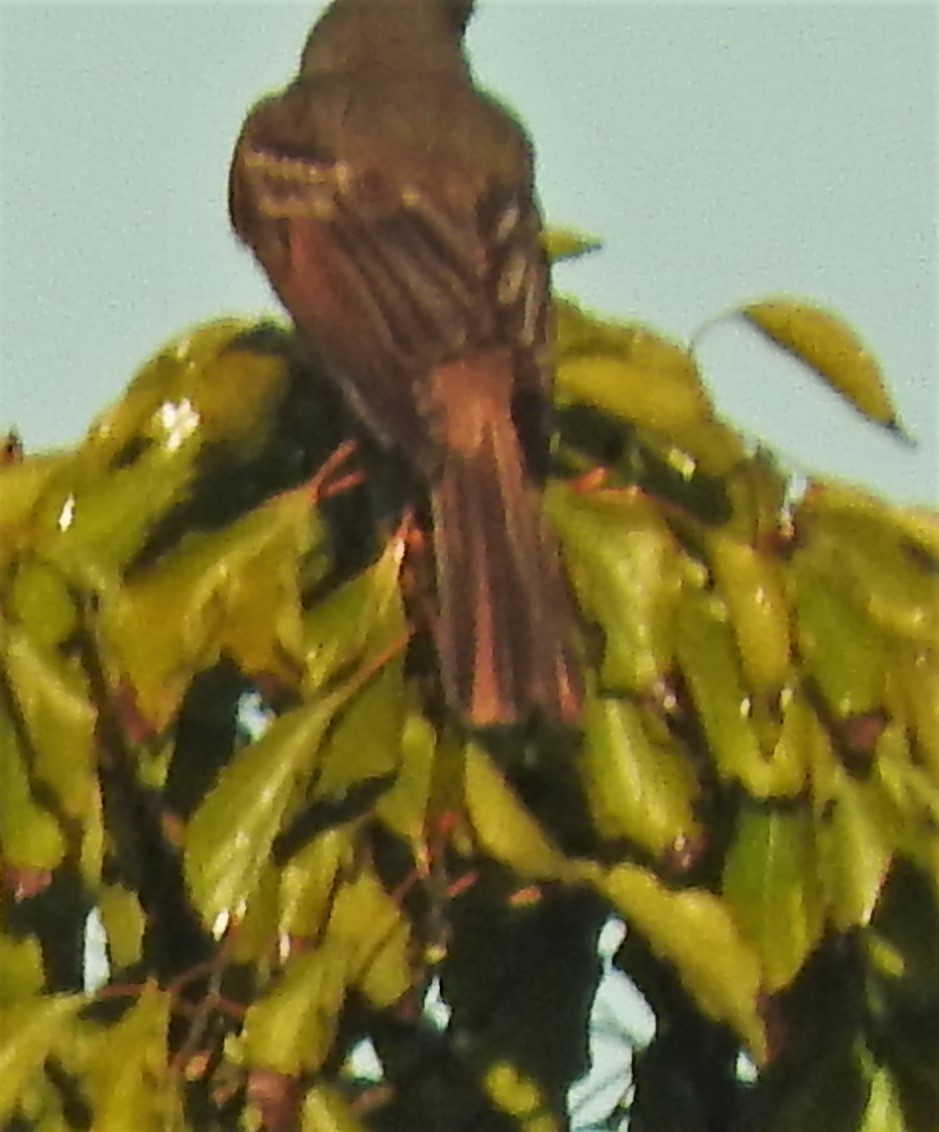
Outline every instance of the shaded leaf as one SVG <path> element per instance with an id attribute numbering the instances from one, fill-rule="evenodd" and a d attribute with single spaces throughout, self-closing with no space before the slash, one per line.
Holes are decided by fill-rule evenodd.
<path id="1" fill-rule="evenodd" d="M 722 891 L 745 935 L 752 942 L 761 958 L 766 990 L 773 993 L 789 984 L 821 938 L 824 921 L 823 899 L 817 876 L 811 815 L 803 808 L 758 808 L 745 805 L 739 812 L 732 842 L 724 865 Z"/>
<path id="2" fill-rule="evenodd" d="M 0 698 L 0 784 L 0 842 L 5 868 L 15 867 L 36 870 L 52 870 L 61 862 L 65 853 L 65 840 L 59 824 L 50 812 L 37 801 L 32 790 L 24 756 L 15 727 Z"/>

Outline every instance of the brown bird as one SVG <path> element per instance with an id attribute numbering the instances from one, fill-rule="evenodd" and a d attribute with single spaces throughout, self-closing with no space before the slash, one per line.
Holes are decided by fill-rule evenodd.
<path id="1" fill-rule="evenodd" d="M 548 346 L 549 279 L 533 190 L 531 145 L 516 119 L 475 85 L 462 46 L 474 0 L 334 0 L 307 38 L 297 78 L 281 93 L 264 99 L 249 113 L 235 148 L 230 177 L 230 212 L 234 230 L 255 254 L 302 335 L 306 335 L 376 439 L 403 455 L 429 494 L 438 611 L 433 632 L 448 706 L 472 727 L 525 722 L 536 709 L 555 721 L 576 722 L 581 707 L 581 683 L 570 643 L 571 613 L 554 539 L 542 523 L 539 491 L 548 460 L 547 412 L 552 378 Z"/>

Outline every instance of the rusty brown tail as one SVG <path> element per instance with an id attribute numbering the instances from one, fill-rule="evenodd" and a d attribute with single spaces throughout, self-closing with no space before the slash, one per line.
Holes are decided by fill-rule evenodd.
<path id="1" fill-rule="evenodd" d="M 459 422 L 451 419 L 446 454 L 431 496 L 434 552 L 439 609 L 435 636 L 446 700 L 469 726 L 478 727 L 523 723 L 538 709 L 550 720 L 573 724 L 579 719 L 583 688 L 571 644 L 573 616 L 553 534 L 544 524 L 538 487 L 530 481 L 510 413 L 497 402 L 477 396 L 469 406 L 464 399 Z"/>

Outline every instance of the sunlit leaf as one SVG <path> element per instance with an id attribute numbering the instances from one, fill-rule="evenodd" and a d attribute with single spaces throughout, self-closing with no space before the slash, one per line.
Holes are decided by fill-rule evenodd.
<path id="1" fill-rule="evenodd" d="M 249 672 L 279 670 L 282 656 L 300 653 L 302 632 L 299 605 L 298 575 L 301 556 L 308 553 L 322 535 L 304 491 L 296 491 L 278 497 L 222 531 L 193 538 L 145 576 L 124 588 L 116 601 L 105 608 L 103 621 L 117 662 L 136 690 L 138 705 L 148 719 L 159 725 L 175 710 L 182 692 L 196 670 L 211 664 L 224 648 Z"/>
<path id="2" fill-rule="evenodd" d="M 38 802 L 31 787 L 25 759 L 13 721 L 0 700 L 0 784 L 0 844 L 5 866 L 39 870 L 52 870 L 61 862 L 65 852 L 65 842 L 62 829 L 53 815 Z"/>
<path id="3" fill-rule="evenodd" d="M 822 377 L 830 386 L 870 420 L 904 434 L 888 395 L 880 367 L 854 331 L 838 316 L 811 303 L 781 297 L 747 305 L 741 313 L 770 340 L 797 358 Z"/>
<path id="4" fill-rule="evenodd" d="M 585 785 L 588 803 L 600 836 L 615 839 L 628 839 L 654 854 L 660 854 L 679 843 L 696 837 L 700 831 L 693 811 L 699 785 L 688 757 L 673 746 L 667 746 L 653 738 L 642 708 L 628 700 L 593 697 L 588 703 L 585 725 L 584 747 L 577 765 Z"/>
<path id="5" fill-rule="evenodd" d="M 98 911 L 107 937 L 108 955 L 112 969 L 118 971 L 140 961 L 143 937 L 146 925 L 145 916 L 136 894 L 118 885 L 104 885 L 97 895 Z"/>
<path id="6" fill-rule="evenodd" d="M 126 1132 L 130 1128 L 144 1132 L 163 1132 L 178 1109 L 178 1099 L 168 1067 L 166 1045 L 170 1003 L 168 993 L 148 982 L 134 1004 L 119 1021 L 102 1031 L 95 1042 L 94 1056 L 88 1060 L 86 1081 L 93 1114 L 92 1132 Z"/>
<path id="7" fill-rule="evenodd" d="M 602 241 L 595 237 L 583 234 L 572 229 L 562 228 L 552 226 L 545 230 L 542 237 L 542 243 L 549 261 L 553 263 L 578 258 L 602 247 Z"/>
<path id="8" fill-rule="evenodd" d="M 306 688 L 312 691 L 325 685 L 354 660 L 361 658 L 366 652 L 379 653 L 405 632 L 405 624 L 399 586 L 399 576 L 404 550 L 403 540 L 396 538 L 391 540 L 376 563 L 311 607 L 306 614 L 303 643 L 306 665 Z"/>
<path id="9" fill-rule="evenodd" d="M 2 1019 L 2 1011 L 17 1003 L 30 998 L 41 991 L 45 977 L 42 949 L 35 935 L 27 935 L 19 938 L 0 933 L 0 1019 Z"/>
<path id="10" fill-rule="evenodd" d="M 4 659 L 19 717 L 29 737 L 35 777 L 52 791 L 66 814 L 79 818 L 85 815 L 93 800 L 96 787 L 96 735 L 97 713 L 90 701 L 86 682 L 77 670 L 63 662 L 59 653 L 49 650 L 40 651 L 22 630 L 11 626 L 7 634 Z"/>
<path id="11" fill-rule="evenodd" d="M 841 720 L 878 711 L 883 704 L 887 645 L 883 635 L 846 595 L 844 577 L 825 563 L 820 567 L 811 555 L 798 552 L 793 560 L 792 567 L 797 615 L 798 642 L 804 672 L 817 688 L 834 717 Z"/>
<path id="12" fill-rule="evenodd" d="M 354 1116 L 351 1109 L 339 1092 L 324 1084 L 319 1084 L 309 1089 L 304 1096 L 300 1132 L 364 1132 L 364 1127 Z"/>
<path id="13" fill-rule="evenodd" d="M 692 360 L 685 350 L 642 330 L 636 330 L 628 351 L 621 354 L 593 353 L 562 359 L 557 369 L 557 389 L 562 398 L 589 405 L 619 420 L 649 429 L 677 440 L 693 434 L 696 427 L 709 419 L 710 407 Z"/>
<path id="14" fill-rule="evenodd" d="M 713 531 L 707 539 L 707 554 L 716 587 L 724 601 L 736 643 L 743 676 L 750 691 L 759 696 L 778 695 L 790 672 L 790 625 L 791 613 L 785 589 L 784 574 L 776 557 L 745 542 Z"/>
<path id="15" fill-rule="evenodd" d="M 319 1068 L 329 1052 L 335 1038 L 339 1012 L 346 993 L 349 959 L 336 945 L 328 941 L 306 953 L 294 957 L 269 989 L 252 1003 L 245 1016 L 243 1035 L 245 1061 L 252 1067 L 268 1069 L 290 1076 Z"/>
<path id="16" fill-rule="evenodd" d="M 350 694 L 346 688 L 291 711 L 274 722 L 260 739 L 242 751 L 222 773 L 220 779 L 193 816 L 186 829 L 184 859 L 187 882 L 195 904 L 207 925 L 214 925 L 218 917 L 239 911 L 251 895 L 287 815 L 299 808 L 321 752 L 323 735 Z"/>
<path id="17" fill-rule="evenodd" d="M 465 801 L 468 814 L 481 848 L 494 859 L 513 869 L 522 877 L 544 879 L 560 879 L 572 875 L 569 861 L 552 843 L 535 819 L 523 805 L 486 753 L 471 742 L 465 749 Z"/>
<path id="18" fill-rule="evenodd" d="M 710 754 L 723 777 L 740 781 L 754 797 L 764 798 L 788 790 L 791 773 L 790 766 L 777 766 L 762 751 L 750 717 L 750 698 L 744 686 L 736 646 L 724 604 L 712 593 L 687 591 L 679 615 L 678 654 L 684 674 L 707 737 Z"/>
<path id="19" fill-rule="evenodd" d="M 59 995 L 35 999 L 12 1006 L 0 1007 L 0 1122 L 5 1122 L 13 1114 L 19 1097 L 35 1071 L 41 1066 L 57 1041 L 62 1037 L 65 1024 L 84 1006 L 84 1000 L 78 995 Z"/>
<path id="20" fill-rule="evenodd" d="M 556 487 L 547 493 L 547 508 L 562 541 L 569 574 L 584 614 L 604 630 L 604 651 L 599 675 L 603 688 L 648 692 L 669 673 L 674 663 L 678 600 L 689 572 L 678 543 L 651 501 L 638 493 L 621 491 L 576 492 Z"/>
<path id="21" fill-rule="evenodd" d="M 758 1063 L 766 1054 L 766 1038 L 758 1004 L 761 987 L 761 966 L 753 948 L 744 939 L 724 901 L 704 889 L 669 890 L 647 870 L 625 862 L 597 876 L 596 884 L 609 898 L 620 915 L 648 940 L 655 953 L 675 967 L 684 986 L 708 1015 L 729 1025 L 739 1034 Z"/>

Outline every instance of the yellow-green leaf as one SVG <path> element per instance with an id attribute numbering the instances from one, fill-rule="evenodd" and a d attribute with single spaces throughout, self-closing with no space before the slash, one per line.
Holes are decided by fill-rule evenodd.
<path id="1" fill-rule="evenodd" d="M 186 879 L 194 902 L 207 925 L 214 926 L 220 917 L 240 914 L 259 879 L 274 842 L 288 814 L 296 811 L 302 801 L 321 752 L 323 735 L 350 694 L 345 688 L 294 710 L 275 721 L 262 737 L 238 754 L 190 820 L 186 830 L 184 858 Z"/>
<path id="2" fill-rule="evenodd" d="M 94 1042 L 94 1056 L 87 1059 L 86 1078 L 93 1117 L 92 1132 L 125 1132 L 132 1128 L 137 1132 L 161 1132 L 174 1124 L 172 1117 L 179 1114 L 179 1100 L 169 1071 L 166 1042 L 170 1008 L 169 994 L 148 982 L 136 1002 L 119 1021 L 101 1032 Z"/>
<path id="3" fill-rule="evenodd" d="M 465 797 L 467 812 L 481 847 L 491 857 L 513 869 L 522 877 L 534 879 L 563 879 L 572 874 L 570 861 L 555 847 L 535 819 L 522 804 L 489 757 L 480 747 L 470 743 L 465 750 Z"/>
<path id="4" fill-rule="evenodd" d="M 669 890 L 654 875 L 636 865 L 624 863 L 596 876 L 595 884 L 608 897 L 622 918 L 645 937 L 657 955 L 675 967 L 684 986 L 708 1015 L 731 1026 L 739 1034 L 758 1063 L 766 1055 L 766 1036 L 759 1008 L 762 970 L 754 948 L 744 939 L 724 901 L 704 889 Z"/>
<path id="5" fill-rule="evenodd" d="M 578 761 L 578 770 L 584 782 L 589 806 L 601 838 L 627 839 L 657 855 L 681 842 L 696 838 L 700 832 L 694 813 L 698 785 L 690 760 L 673 746 L 666 746 L 653 737 L 643 708 L 629 700 L 593 697 L 588 702 L 585 723 L 584 746 Z"/>
<path id="6" fill-rule="evenodd" d="M 553 263 L 578 258 L 602 247 L 602 241 L 595 237 L 583 234 L 572 229 L 551 226 L 543 232 L 542 243 L 548 260 Z"/>
<path id="7" fill-rule="evenodd" d="M 823 378 L 831 387 L 870 420 L 903 435 L 903 431 L 889 397 L 880 367 L 855 332 L 838 315 L 807 302 L 780 297 L 750 304 L 741 311 L 742 315 L 771 341 L 797 358 Z"/>
<path id="8" fill-rule="evenodd" d="M 0 933 L 0 1012 L 14 1004 L 38 995 L 43 986 L 45 978 L 42 950 L 38 940 L 33 934 L 19 938 Z"/>
<path id="9" fill-rule="evenodd" d="M 5 1123 L 15 1110 L 19 1097 L 35 1072 L 43 1063 L 58 1040 L 62 1038 L 64 1027 L 86 1002 L 82 997 L 74 995 L 60 995 L 40 998 L 10 1006 L 0 1007 L 0 1123 Z"/>
<path id="10" fill-rule="evenodd" d="M 252 1003 L 245 1016 L 243 1035 L 245 1061 L 250 1066 L 292 1076 L 319 1069 L 335 1040 L 339 1012 L 345 997 L 349 962 L 348 956 L 332 943 L 328 942 L 290 960 L 286 968 L 269 989 Z"/>
<path id="11" fill-rule="evenodd" d="M 732 909 L 736 920 L 761 957 L 765 987 L 772 994 L 791 982 L 821 937 L 824 921 L 823 900 L 817 877 L 811 816 L 805 808 L 759 808 L 747 805 L 739 813 L 732 843 L 724 864 L 722 892 Z"/>
<path id="12" fill-rule="evenodd" d="M 648 692 L 670 672 L 674 662 L 678 601 L 690 569 L 676 540 L 651 501 L 637 492 L 617 491 L 576 492 L 556 485 L 546 495 L 546 507 L 562 541 L 568 572 L 585 615 L 604 631 L 604 649 L 600 677 L 602 688 Z"/>

